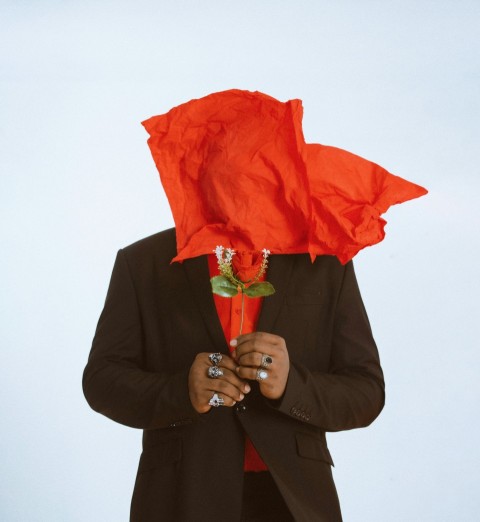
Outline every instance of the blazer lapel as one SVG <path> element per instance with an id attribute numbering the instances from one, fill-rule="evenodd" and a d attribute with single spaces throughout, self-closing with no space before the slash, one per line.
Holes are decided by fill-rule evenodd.
<path id="1" fill-rule="evenodd" d="M 223 331 L 216 309 L 211 287 L 207 256 L 203 255 L 198 257 L 185 260 L 182 264 L 186 274 L 195 301 L 200 311 L 211 339 L 218 352 L 228 353 L 228 348 Z"/>
<path id="2" fill-rule="evenodd" d="M 260 331 L 272 333 L 276 319 L 285 300 L 285 296 L 292 273 L 295 260 L 295 255 L 274 255 L 270 258 L 266 279 L 275 287 L 275 293 L 272 295 L 264 298 L 264 299 L 257 326 L 257 331 Z"/>

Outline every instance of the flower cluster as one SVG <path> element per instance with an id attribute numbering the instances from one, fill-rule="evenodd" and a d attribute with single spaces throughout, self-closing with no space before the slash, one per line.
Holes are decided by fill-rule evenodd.
<path id="1" fill-rule="evenodd" d="M 235 254 L 234 250 L 230 248 L 226 248 L 226 249 L 222 246 L 217 246 L 214 251 L 216 255 L 219 269 L 221 275 L 225 277 L 233 283 L 237 282 L 235 277 L 233 273 L 232 260 Z"/>
<path id="2" fill-rule="evenodd" d="M 262 262 L 259 273 L 255 276 L 254 281 L 257 281 L 265 272 L 268 266 L 268 257 L 271 253 L 269 249 L 264 248 L 263 250 L 262 248 L 262 253 L 263 257 Z"/>

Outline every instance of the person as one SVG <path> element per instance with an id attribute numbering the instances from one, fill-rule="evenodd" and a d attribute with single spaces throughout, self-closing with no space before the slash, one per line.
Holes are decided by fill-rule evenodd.
<path id="1" fill-rule="evenodd" d="M 283 103 L 262 93 L 232 89 L 188 102 L 142 123 L 150 135 L 148 142 L 172 210 L 175 226 L 119 250 L 83 377 L 83 389 L 90 407 L 115 421 L 143 431 L 143 446 L 131 506 L 131 522 L 176 521 L 261 521 L 338 522 L 343 519 L 332 473 L 333 461 L 327 445 L 326 433 L 368 426 L 380 414 L 385 402 L 385 383 L 377 349 L 356 279 L 352 259 L 361 249 L 383 240 L 385 221 L 380 217 L 390 206 L 426 194 L 425 189 L 387 172 L 384 168 L 342 149 L 304 142 L 302 130 L 302 105 L 299 99 Z"/>
<path id="2" fill-rule="evenodd" d="M 84 393 L 91 408 L 117 422 L 143 430 L 143 446 L 131 506 L 132 522 L 167 521 L 256 520 L 341 521 L 341 512 L 331 470 L 333 464 L 324 433 L 368 426 L 378 415 L 384 406 L 384 381 L 379 357 L 357 283 L 352 262 L 342 265 L 334 256 L 318 256 L 313 264 L 307 254 L 272 255 L 266 276 L 277 291 L 262 302 L 256 331 L 235 337 L 231 354 L 221 326 L 210 284 L 208 254 L 171 264 L 177 250 L 175 229 L 165 230 L 118 251 L 105 303 L 98 322 L 83 380 Z M 245 471 L 245 433 L 269 471 Z M 207 371 L 214 364 L 209 356 L 219 353 L 222 357 L 218 364 L 224 374 L 212 380 Z M 263 355 L 271 357 L 267 379 L 257 381 Z M 220 408 L 210 405 L 214 392 L 224 402 Z"/>

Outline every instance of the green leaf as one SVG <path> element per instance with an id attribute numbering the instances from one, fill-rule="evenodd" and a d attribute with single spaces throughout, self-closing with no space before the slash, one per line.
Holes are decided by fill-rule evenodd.
<path id="1" fill-rule="evenodd" d="M 244 293 L 249 297 L 259 297 L 268 296 L 274 294 L 275 290 L 272 284 L 268 282 L 261 282 L 259 283 L 254 283 L 244 290 Z"/>
<path id="2" fill-rule="evenodd" d="M 226 277 L 222 276 L 216 276 L 211 278 L 212 292 L 223 297 L 232 297 L 238 295 L 238 290 L 236 285 L 229 281 Z"/>

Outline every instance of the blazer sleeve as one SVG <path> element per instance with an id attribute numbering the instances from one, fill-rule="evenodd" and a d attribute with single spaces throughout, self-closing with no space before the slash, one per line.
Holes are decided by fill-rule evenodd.
<path id="1" fill-rule="evenodd" d="M 346 265 L 335 312 L 331 357 L 328 372 L 311 371 L 306 367 L 292 360 L 285 393 L 276 406 L 280 411 L 299 420 L 319 427 L 326 431 L 338 431 L 368 426 L 380 414 L 385 402 L 385 385 L 377 349 L 357 283 L 352 262 Z"/>
<path id="2" fill-rule="evenodd" d="M 89 405 L 96 411 L 121 424 L 140 429 L 154 429 L 194 421 L 199 415 L 190 402 L 188 390 L 188 369 L 172 375 L 144 370 L 144 342 L 139 308 L 133 283 L 124 253 L 120 249 L 116 258 L 103 310 L 99 318 L 88 361 L 83 374 L 83 391 Z"/>

